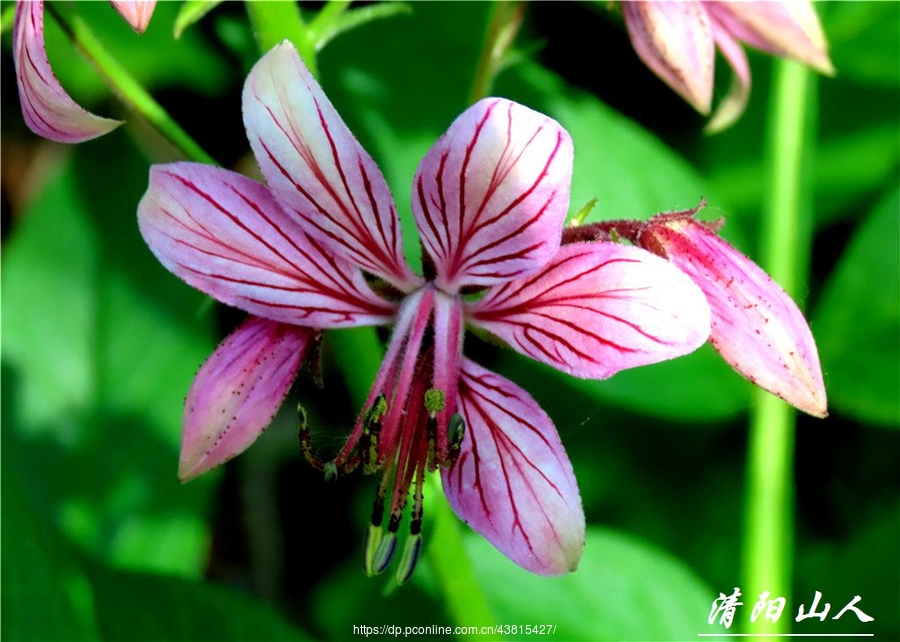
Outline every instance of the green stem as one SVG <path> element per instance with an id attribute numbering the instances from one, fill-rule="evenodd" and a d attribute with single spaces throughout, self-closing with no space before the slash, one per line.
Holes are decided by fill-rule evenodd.
<path id="1" fill-rule="evenodd" d="M 0 13 L 0 34 L 6 33 L 10 29 L 11 29 L 14 22 L 15 10 L 15 2 L 11 2 L 6 4 Z"/>
<path id="2" fill-rule="evenodd" d="M 485 38 L 469 98 L 470 104 L 490 94 L 493 83 L 496 77 L 502 69 L 505 56 L 512 45 L 524 18 L 526 3 L 519 1 L 507 1 L 501 0 L 494 3 Z"/>
<path id="3" fill-rule="evenodd" d="M 492 626 L 497 622 L 494 617 L 475 574 L 473 565 L 465 549 L 459 521 L 444 496 L 437 473 L 428 477 L 428 487 L 433 498 L 429 500 L 428 509 L 434 516 L 434 531 L 427 549 L 428 558 L 432 565 L 443 592 L 442 598 L 455 625 L 463 627 L 475 627 Z M 459 635 L 460 639 L 483 639 L 483 636 L 476 635 Z"/>
<path id="4" fill-rule="evenodd" d="M 266 53 L 273 47 L 286 39 L 293 43 L 304 62 L 314 77 L 318 77 L 318 71 L 314 43 L 296 2 L 247 0 L 245 6 L 261 53 Z"/>
<path id="5" fill-rule="evenodd" d="M 767 140 L 767 162 L 770 181 L 766 190 L 769 197 L 764 205 L 761 229 L 761 265 L 789 294 L 794 295 L 808 268 L 809 246 L 809 166 L 804 166 L 811 144 L 810 128 L 815 116 L 814 79 L 804 66 L 790 61 L 778 60 L 775 65 Z M 782 596 L 790 601 L 793 554 L 793 470 L 795 414 L 789 405 L 763 390 L 758 390 L 751 413 L 743 544 L 743 601 L 749 610 L 763 591 L 770 591 L 769 600 Z M 783 617 L 774 623 L 759 617 L 751 626 L 752 633 L 784 634 L 789 632 L 791 618 Z"/>
<path id="6" fill-rule="evenodd" d="M 79 15 L 67 10 L 63 10 L 55 4 L 48 4 L 47 8 L 66 33 L 104 78 L 107 83 L 119 96 L 124 103 L 141 116 L 158 131 L 179 151 L 188 159 L 203 163 L 216 164 L 215 160 L 204 151 L 171 117 L 116 60 L 114 56 L 102 45 L 88 25 Z"/>
<path id="7" fill-rule="evenodd" d="M 315 48 L 321 37 L 340 17 L 350 6 L 351 0 L 329 0 L 319 11 L 310 23 L 308 30 L 310 40 L 314 48 Z"/>

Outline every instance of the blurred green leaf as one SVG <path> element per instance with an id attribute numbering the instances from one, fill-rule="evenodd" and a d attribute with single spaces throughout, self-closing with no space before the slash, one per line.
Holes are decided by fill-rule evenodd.
<path id="1" fill-rule="evenodd" d="M 480 581 L 499 624 L 555 625 L 552 639 L 602 641 L 695 640 L 698 633 L 716 633 L 707 621 L 712 601 L 718 594 L 703 584 L 689 568 L 658 549 L 627 535 L 599 528 L 588 528 L 585 554 L 576 572 L 560 577 L 550 578 L 537 576 L 518 567 L 496 551 L 485 539 L 474 535 L 467 539 L 467 547 Z M 533 639 L 533 635 L 513 634 L 504 639 Z"/>
<path id="2" fill-rule="evenodd" d="M 896 122 L 880 124 L 868 124 L 862 128 L 823 139 L 816 151 L 815 173 L 816 225 L 820 227 L 827 224 L 846 211 L 847 207 L 880 187 L 894 175 L 900 162 L 900 144 Z M 758 159 L 749 159 L 745 162 L 725 164 L 717 167 L 711 175 L 717 190 L 734 207 L 747 213 L 760 208 L 761 179 Z"/>
<path id="3" fill-rule="evenodd" d="M 623 371 L 606 380 L 600 381 L 574 378 L 542 366 L 527 366 L 542 368 L 553 374 L 567 386 L 580 390 L 606 402 L 650 416 L 706 425 L 732 417 L 745 409 L 750 402 L 751 385 L 731 369 L 711 346 L 706 344 L 695 352 L 677 359 Z M 522 370 L 523 357 L 506 352 L 500 359 L 499 371 L 510 373 Z"/>
<path id="4" fill-rule="evenodd" d="M 345 11 L 350 1 L 331 0 L 317 15 L 309 25 L 310 36 L 317 52 L 322 50 L 330 41 L 341 34 L 375 20 L 399 15 L 412 13 L 412 9 L 408 4 L 401 2 L 382 2 L 356 8 L 349 11 Z"/>
<path id="5" fill-rule="evenodd" d="M 900 427 L 900 367 L 897 362 L 900 351 L 900 197 L 900 190 L 895 190 L 879 204 L 856 231 L 829 279 L 812 323 L 822 359 L 830 406 L 836 410 L 862 420 L 893 427 Z"/>
<path id="6" fill-rule="evenodd" d="M 828 38 L 832 60 L 839 76 L 861 81 L 895 87 L 900 83 L 900 4 L 893 2 L 837 2 L 828 4 L 823 11 L 823 25 Z"/>
<path id="7" fill-rule="evenodd" d="M 873 622 L 861 623 L 851 612 L 834 623 L 835 629 L 839 623 L 841 633 L 871 634 L 875 639 L 900 639 L 900 611 L 896 608 L 897 598 L 900 593 L 900 575 L 896 571 L 900 563 L 900 504 L 893 502 L 864 520 L 854 520 L 850 537 L 837 540 L 820 540 L 798 549 L 795 596 L 796 604 L 808 604 L 815 591 L 821 591 L 824 600 L 832 604 L 832 613 L 836 613 L 857 594 L 862 598 L 857 605 L 863 612 L 875 618 Z M 807 629 L 810 633 L 821 632 L 821 628 L 811 626 Z M 816 619 L 811 624 L 820 624 Z"/>
<path id="8" fill-rule="evenodd" d="M 146 166 L 125 137 L 116 134 L 77 148 L 68 162 L 48 170 L 54 176 L 25 211 L 4 252 L 4 327 L 3 360 L 20 382 L 12 435 L 20 455 L 12 462 L 33 505 L 62 527 L 68 535 L 101 557 L 129 567 L 199 575 L 204 562 L 208 535 L 201 509 L 209 499 L 209 479 L 182 488 L 175 479 L 183 398 L 194 372 L 211 350 L 209 317 L 201 315 L 206 299 L 166 274 L 140 239 L 135 220 L 137 199 L 146 186 Z"/>
<path id="9" fill-rule="evenodd" d="M 211 49 L 197 29 L 186 32 L 177 41 L 172 32 L 172 25 L 179 11 L 179 4 L 174 2 L 158 2 L 147 30 L 142 34 L 135 33 L 127 23 L 108 3 L 92 2 L 79 2 L 74 9 L 85 18 L 103 44 L 134 77 L 144 87 L 151 90 L 171 86 L 180 86 L 205 95 L 212 95 L 224 86 L 229 76 L 229 67 L 226 61 Z M 48 14 L 45 18 L 45 37 L 49 60 L 64 87 L 80 101 L 89 104 L 109 95 L 110 91 L 99 74 L 72 44 Z"/>
<path id="10" fill-rule="evenodd" d="M 2 541 L 2 618 L 0 628 L 3 639 L 19 642 L 85 641 L 100 639 L 94 618 L 90 583 L 75 561 L 62 539 L 46 524 L 42 523 L 26 506 L 6 471 L 4 471 L 2 518 L 4 530 Z"/>
<path id="11" fill-rule="evenodd" d="M 173 34 L 175 39 L 179 39 L 184 31 L 186 29 L 199 21 L 208 13 L 217 6 L 224 0 L 186 0 L 182 4 L 174 23 Z"/>
<path id="12" fill-rule="evenodd" d="M 353 625 L 381 626 L 394 625 L 402 627 L 411 626 L 451 626 L 441 601 L 421 589 L 415 581 L 398 589 L 393 579 L 393 567 L 382 576 L 371 578 L 365 575 L 358 560 L 354 560 L 319 584 L 311 601 L 316 605 L 314 612 L 316 625 L 325 633 L 325 639 L 342 641 L 353 637 Z M 428 573 L 428 568 L 417 568 L 415 578 L 423 572 Z"/>
<path id="13" fill-rule="evenodd" d="M 289 624 L 271 607 L 228 587 L 150 574 L 118 572 L 98 567 L 91 572 L 98 625 L 103 639 L 111 641 L 188 642 L 265 641 L 305 640 L 310 639 Z"/>

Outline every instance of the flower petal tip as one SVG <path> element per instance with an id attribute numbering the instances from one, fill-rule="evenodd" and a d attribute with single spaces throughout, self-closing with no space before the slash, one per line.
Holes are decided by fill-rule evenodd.
<path id="1" fill-rule="evenodd" d="M 83 142 L 102 136 L 121 125 L 122 121 L 104 118 L 87 111 L 75 102 L 60 84 L 52 69 L 45 50 L 43 1 L 17 2 L 13 36 L 14 58 L 20 101 L 25 122 L 29 129 L 41 137 L 57 142 L 71 144 Z"/>
<path id="2" fill-rule="evenodd" d="M 700 113 L 707 116 L 710 112 L 712 102 L 715 52 L 712 28 L 704 6 L 700 3 L 690 0 L 683 2 L 642 1 L 621 3 L 629 38 L 640 59 L 661 79 L 680 95 Z"/>
<path id="3" fill-rule="evenodd" d="M 156 5 L 156 0 L 111 0 L 112 5 L 137 33 L 142 34 L 146 29 L 149 23 Z"/>

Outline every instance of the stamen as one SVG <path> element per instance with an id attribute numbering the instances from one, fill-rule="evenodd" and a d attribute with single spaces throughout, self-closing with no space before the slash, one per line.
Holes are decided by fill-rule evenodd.
<path id="1" fill-rule="evenodd" d="M 383 530 L 381 527 L 383 520 L 385 488 L 384 479 L 379 486 L 373 506 L 370 520 L 370 524 L 365 537 L 364 556 L 364 569 L 367 575 L 371 576 L 380 572 L 375 570 L 375 561 L 379 547 L 383 538 Z"/>
<path id="2" fill-rule="evenodd" d="M 434 388 L 429 388 L 424 395 L 424 404 L 425 408 L 429 413 L 429 417 L 435 417 L 437 413 L 443 410 L 445 405 L 445 396 L 442 391 Z"/>
<path id="3" fill-rule="evenodd" d="M 364 570 L 368 577 L 376 574 L 374 567 L 374 562 L 378 548 L 381 542 L 383 535 L 383 531 L 380 525 L 370 524 L 366 533 L 364 549 Z"/>
<path id="4" fill-rule="evenodd" d="M 396 549 L 396 534 L 393 532 L 387 532 L 381 539 L 375 551 L 370 574 L 380 574 L 390 565 Z"/>
<path id="5" fill-rule="evenodd" d="M 382 419 L 387 410 L 386 396 L 382 393 L 376 399 L 372 406 L 367 410 L 363 419 L 363 431 L 360 440 L 359 455 L 363 465 L 363 474 L 373 474 L 378 468 L 378 437 L 381 429 Z"/>
<path id="6" fill-rule="evenodd" d="M 413 508 L 411 513 L 410 534 L 404 544 L 404 549 L 394 577 L 399 585 L 409 580 L 416 567 L 422 548 L 422 539 L 421 532 L 423 513 L 423 495 L 424 475 L 421 465 L 417 472 Z"/>
<path id="7" fill-rule="evenodd" d="M 415 569 L 420 556 L 423 542 L 421 534 L 412 534 L 406 539 L 401 557 L 395 574 L 395 578 L 398 584 L 403 584 L 409 580 Z"/>
<path id="8" fill-rule="evenodd" d="M 309 464 L 318 470 L 323 470 L 327 464 L 314 455 L 311 450 L 310 435 L 308 425 L 308 419 L 306 409 L 300 404 L 298 404 L 297 411 L 300 423 L 299 430 L 299 445 L 302 453 Z"/>
<path id="9" fill-rule="evenodd" d="M 433 472 L 437 469 L 435 464 L 437 448 L 437 420 L 435 416 L 429 416 L 427 420 L 427 444 L 426 465 L 428 472 Z"/>

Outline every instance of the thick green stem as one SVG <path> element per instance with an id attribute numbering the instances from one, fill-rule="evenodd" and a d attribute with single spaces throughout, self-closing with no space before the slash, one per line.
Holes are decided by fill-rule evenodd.
<path id="1" fill-rule="evenodd" d="M 116 92 L 124 103 L 141 116 L 187 158 L 199 162 L 215 164 L 215 160 L 204 151 L 171 117 L 117 61 L 113 55 L 107 51 L 84 20 L 74 12 L 62 10 L 54 4 L 48 4 L 47 8 L 74 43 L 97 69 L 111 88 Z"/>
<path id="2" fill-rule="evenodd" d="M 470 104 L 488 95 L 495 79 L 503 67 L 504 59 L 512 44 L 524 18 L 526 6 L 524 2 L 500 0 L 494 3 L 482 51 L 476 71 L 469 99 Z"/>
<path id="3" fill-rule="evenodd" d="M 318 77 L 318 71 L 314 43 L 296 2 L 253 0 L 246 0 L 245 5 L 261 53 L 266 53 L 273 47 L 286 39 L 293 43 L 304 62 L 314 77 Z"/>
<path id="4" fill-rule="evenodd" d="M 810 215 L 809 155 L 814 141 L 811 131 L 816 109 L 814 78 L 805 67 L 790 61 L 776 61 L 767 138 L 768 200 L 764 205 L 761 229 L 761 266 L 796 299 L 799 283 L 803 281 L 808 270 Z M 793 471 L 795 412 L 789 405 L 763 390 L 758 390 L 751 415 L 744 525 L 742 599 L 749 610 L 764 590 L 770 592 L 769 600 L 783 595 L 790 604 L 793 549 Z M 782 617 L 775 623 L 759 617 L 747 630 L 755 634 L 787 634 L 792 618 Z"/>

